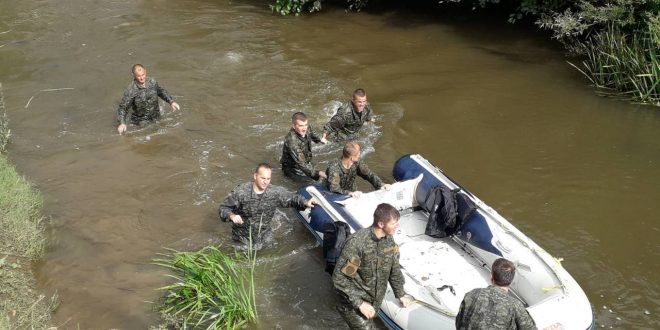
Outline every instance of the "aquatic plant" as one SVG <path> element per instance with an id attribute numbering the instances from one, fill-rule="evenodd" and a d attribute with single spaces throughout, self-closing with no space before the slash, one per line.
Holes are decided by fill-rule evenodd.
<path id="1" fill-rule="evenodd" d="M 637 102 L 660 106 L 660 29 L 654 31 L 650 26 L 647 31 L 629 35 L 623 32 L 615 26 L 611 25 L 608 29 L 595 34 L 580 45 L 586 58 L 582 63 L 582 67 L 574 66 L 588 78 L 596 87 L 600 89 L 602 94 L 625 98 Z"/>
<path id="2" fill-rule="evenodd" d="M 254 268 L 256 260 L 256 255 L 251 249 L 244 253 L 226 254 L 216 247 L 208 246 L 196 252 L 181 252 L 169 249 L 170 253 L 161 255 L 154 263 L 174 271 L 175 275 L 170 275 L 176 282 L 159 289 L 168 292 L 156 306 L 162 317 L 172 325 L 183 329 L 200 327 L 208 329 L 234 329 L 255 321 L 257 317 L 254 281 Z"/>

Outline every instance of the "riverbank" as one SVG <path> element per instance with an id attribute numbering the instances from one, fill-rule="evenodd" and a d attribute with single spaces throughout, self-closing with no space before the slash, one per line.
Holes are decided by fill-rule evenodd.
<path id="1" fill-rule="evenodd" d="M 3 138 L 0 147 L 0 301 L 0 329 L 16 329 L 20 328 L 41 329 L 47 328 L 51 313 L 56 305 L 56 297 L 48 298 L 35 290 L 36 282 L 32 269 L 32 262 L 38 260 L 43 254 L 45 242 L 41 212 L 42 198 L 25 178 L 20 176 L 2 153 L 9 138 L 5 109 L 0 84 L 0 133 Z"/>
<path id="2" fill-rule="evenodd" d="M 51 312 L 55 306 L 55 297 L 49 298 L 35 290 L 36 281 L 32 272 L 31 263 L 42 256 L 44 248 L 44 241 L 42 219 L 40 214 L 41 198 L 33 189 L 27 180 L 19 175 L 4 155 L 0 155 L 0 185 L 2 189 L 0 193 L 0 307 L 1 314 L 0 321 L 0 329 L 10 329 L 21 328 L 42 329 L 46 328 L 49 321 Z"/>

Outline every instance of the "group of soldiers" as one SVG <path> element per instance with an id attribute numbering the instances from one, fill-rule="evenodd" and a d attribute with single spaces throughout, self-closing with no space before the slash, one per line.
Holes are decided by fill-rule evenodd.
<path id="1" fill-rule="evenodd" d="M 359 176 L 371 183 L 374 188 L 389 190 L 391 185 L 385 183 L 360 159 L 361 149 L 355 139 L 363 125 L 374 121 L 365 90 L 358 88 L 354 92 L 350 101 L 343 104 L 319 133 L 311 127 L 305 114 L 299 111 L 292 116 L 292 126 L 284 140 L 281 162 L 282 170 L 287 177 L 304 184 L 322 182 L 329 191 L 359 198 L 362 193 L 356 189 L 355 178 Z M 333 283 L 338 296 L 337 310 L 351 329 L 373 329 L 376 325 L 373 321 L 379 310 L 389 282 L 395 296 L 404 308 L 410 305 L 414 300 L 403 291 L 404 279 L 399 262 L 399 248 L 392 237 L 399 226 L 399 212 L 391 205 L 384 203 L 376 207 L 372 226 L 358 230 L 346 240 L 332 275 Z M 274 241 L 271 226 L 271 222 L 277 207 L 293 207 L 301 209 L 314 207 L 317 201 L 313 198 L 307 199 L 282 187 L 271 185 L 272 167 L 267 163 L 260 163 L 256 167 L 251 181 L 236 186 L 219 206 L 219 216 L 222 222 L 232 222 L 232 238 L 239 248 L 261 249 Z M 506 294 L 515 273 L 515 266 L 509 261 L 502 258 L 495 261 L 492 268 L 492 285 L 486 288 L 475 289 L 467 293 L 456 318 L 456 328 L 461 329 L 536 329 L 535 324 L 520 301 Z M 122 135 L 127 129 L 127 124 L 140 125 L 160 119 L 159 97 L 169 104 L 175 112 L 181 108 L 154 78 L 146 77 L 146 67 L 136 63 L 132 68 L 133 80 L 126 90 L 117 110 L 118 132 Z M 328 143 L 328 138 L 335 142 L 344 142 L 342 155 L 330 163 L 325 171 L 318 170 L 312 162 L 312 143 Z M 126 118 L 131 111 L 130 121 Z"/>

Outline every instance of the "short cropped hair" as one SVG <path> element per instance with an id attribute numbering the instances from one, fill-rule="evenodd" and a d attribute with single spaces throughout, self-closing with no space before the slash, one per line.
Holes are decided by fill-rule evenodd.
<path id="1" fill-rule="evenodd" d="M 492 266 L 492 275 L 494 284 L 498 286 L 509 286 L 513 280 L 515 275 L 515 268 L 514 264 L 510 261 L 504 258 L 499 258 L 495 260 Z"/>
<path id="2" fill-rule="evenodd" d="M 305 113 L 301 112 L 297 112 L 292 115 L 292 123 L 296 124 L 294 123 L 297 121 L 306 121 L 307 119 L 307 117 Z"/>
<path id="3" fill-rule="evenodd" d="M 397 220 L 400 218 L 400 214 L 398 210 L 391 205 L 386 203 L 380 203 L 377 207 L 374 213 L 374 220 L 372 226 L 377 227 L 378 222 L 387 223 L 392 220 Z"/>
<path id="4" fill-rule="evenodd" d="M 143 65 L 138 63 L 139 64 L 134 64 L 132 67 L 131 72 L 134 74 L 136 70 L 136 69 L 141 68 L 142 70 L 146 70 L 144 66 Z"/>
<path id="5" fill-rule="evenodd" d="M 366 96 L 366 93 L 364 89 L 360 88 L 359 88 L 355 90 L 353 94 L 353 98 L 358 97 L 362 97 Z"/>
<path id="6" fill-rule="evenodd" d="M 258 173 L 261 168 L 262 168 L 273 171 L 272 170 L 272 166 L 268 163 L 262 162 L 264 163 L 259 163 L 255 169 L 254 173 Z"/>
<path id="7" fill-rule="evenodd" d="M 360 150 L 360 145 L 355 141 L 351 140 L 346 142 L 342 151 L 343 158 L 347 158 L 352 156 L 359 152 Z"/>

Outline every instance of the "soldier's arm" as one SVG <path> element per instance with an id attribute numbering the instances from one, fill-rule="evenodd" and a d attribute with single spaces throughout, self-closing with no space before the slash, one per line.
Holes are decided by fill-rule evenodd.
<path id="1" fill-rule="evenodd" d="M 460 330 L 463 322 L 462 321 L 464 316 L 465 306 L 465 297 L 461 303 L 458 313 L 455 319 L 455 326 L 457 330 Z"/>
<path id="2" fill-rule="evenodd" d="M 382 180 L 373 172 L 372 172 L 364 162 L 360 162 L 359 161 L 357 174 L 364 179 L 371 183 L 372 185 L 375 189 L 379 189 L 384 186 L 382 185 L 384 184 Z"/>
<path id="3" fill-rule="evenodd" d="M 157 95 L 167 103 L 170 104 L 172 104 L 174 100 L 173 99 L 169 94 L 166 89 L 161 86 L 160 85 L 157 81 L 154 80 L 155 85 L 157 93 Z"/>
<path id="4" fill-rule="evenodd" d="M 360 297 L 360 290 L 354 283 L 353 277 L 357 275 L 357 269 L 347 264 L 352 263 L 351 259 L 355 261 L 354 257 L 360 258 L 358 248 L 354 245 L 355 240 L 349 238 L 346 242 L 344 247 L 342 250 L 334 271 L 332 277 L 334 287 L 338 291 L 349 301 L 353 308 L 358 309 L 363 301 Z M 356 265 L 354 262 L 352 266 Z"/>
<path id="5" fill-rule="evenodd" d="M 343 114 L 337 113 L 331 118 L 329 122 L 325 125 L 323 130 L 325 135 L 326 134 L 331 132 L 335 132 L 337 131 L 345 126 L 346 122 L 342 115 Z"/>
<path id="6" fill-rule="evenodd" d="M 296 193 L 287 191 L 286 188 L 278 187 L 278 202 L 281 207 L 294 207 L 298 209 L 305 209 L 307 203 L 309 201 L 302 196 Z"/>
<path id="7" fill-rule="evenodd" d="M 292 143 L 289 141 L 285 141 L 284 147 L 286 151 L 292 159 L 296 162 L 296 166 L 307 176 L 313 178 L 317 178 L 318 174 L 311 162 L 307 162 L 304 151 L 301 145 L 296 143 Z"/>
<path id="8" fill-rule="evenodd" d="M 310 125 L 309 127 L 309 131 L 310 137 L 314 143 L 321 143 L 322 141 L 322 132 L 320 135 L 319 132 Z"/>
<path id="9" fill-rule="evenodd" d="M 374 122 L 375 120 L 375 118 L 374 118 L 370 107 L 368 103 L 365 107 L 365 110 L 367 110 L 367 115 L 365 119 L 365 122 Z"/>
<path id="10" fill-rule="evenodd" d="M 392 268 L 390 273 L 389 282 L 393 290 L 394 294 L 397 299 L 405 296 L 404 285 L 405 279 L 402 273 L 401 268 L 399 261 L 400 255 L 398 251 L 398 245 L 397 247 L 397 252 L 392 256 L 394 259 L 392 264 Z"/>
<path id="11" fill-rule="evenodd" d="M 219 208 L 219 216 L 221 221 L 226 222 L 231 221 L 229 217 L 233 214 L 237 214 L 236 212 L 240 207 L 240 203 L 236 189 L 232 190 L 225 200 L 222 202 Z"/>
<path id="12" fill-rule="evenodd" d="M 134 96 L 130 87 L 125 90 L 125 91 L 121 100 L 118 107 L 117 114 L 117 120 L 119 125 L 125 125 L 129 107 L 130 106 Z"/>
<path id="13" fill-rule="evenodd" d="M 515 310 L 515 321 L 518 329 L 523 330 L 536 330 L 537 328 L 534 321 L 522 304 L 517 304 L 517 308 Z"/>

